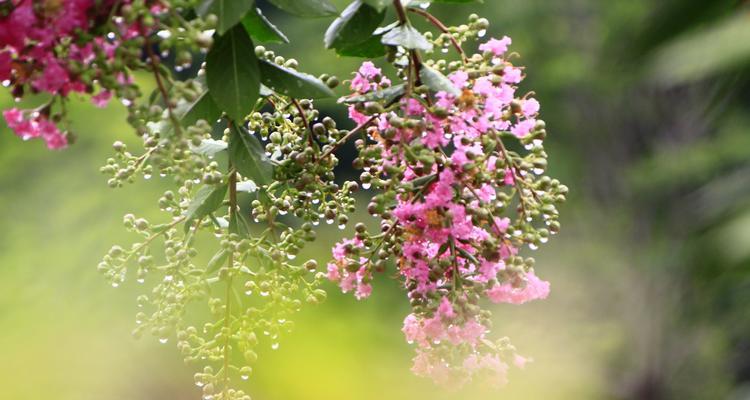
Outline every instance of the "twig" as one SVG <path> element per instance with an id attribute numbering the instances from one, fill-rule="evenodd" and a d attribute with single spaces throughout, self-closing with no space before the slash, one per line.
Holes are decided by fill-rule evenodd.
<path id="1" fill-rule="evenodd" d="M 160 60 L 153 50 L 151 41 L 147 39 L 146 44 L 146 48 L 158 88 L 163 98 L 168 110 L 168 114 L 174 128 L 175 132 L 178 136 L 182 136 L 182 132 L 181 125 L 175 114 L 174 109 L 171 103 L 168 92 L 165 86 L 160 72 L 159 71 Z"/>
<path id="2" fill-rule="evenodd" d="M 408 12 L 409 11 L 422 16 L 444 33 L 448 35 L 453 46 L 457 51 L 460 55 L 464 63 L 468 60 L 466 54 L 461 46 L 455 38 L 449 31 L 447 27 L 438 19 L 434 16 L 428 12 L 422 9 L 418 8 L 409 8 Z"/>
<path id="3" fill-rule="evenodd" d="M 366 121 L 362 123 L 353 129 L 349 132 L 342 138 L 337 141 L 330 149 L 323 153 L 320 159 L 325 159 L 338 149 L 345 143 L 355 135 L 365 128 L 375 120 L 379 115 L 373 115 Z"/>
<path id="4" fill-rule="evenodd" d="M 233 276 L 231 269 L 234 267 L 234 252 L 229 250 L 227 263 L 228 269 L 226 292 L 226 302 L 224 322 L 224 333 L 226 336 L 223 352 L 224 376 L 224 385 L 222 398 L 226 398 L 227 392 L 229 389 L 230 377 L 229 373 L 230 355 L 230 344 L 231 336 L 230 332 L 231 324 L 231 303 Z M 228 184 L 229 188 L 229 217 L 230 221 L 235 217 L 237 205 L 237 173 L 230 160 L 229 167 L 230 171 Z M 233 123 L 230 120 L 230 125 Z"/>
<path id="5" fill-rule="evenodd" d="M 418 51 L 413 49 L 409 50 L 410 60 L 410 68 L 413 68 L 415 73 L 416 83 L 417 85 L 421 85 L 421 80 L 419 74 L 422 67 L 422 63 L 421 58 Z M 402 25 L 406 25 L 410 24 L 407 13 L 405 8 L 400 0 L 394 0 L 393 2 L 399 21 Z M 407 91 L 411 93 L 411 90 Z"/>
<path id="6" fill-rule="evenodd" d="M 297 100 L 297 99 L 292 98 L 291 101 L 296 108 L 303 122 L 303 124 L 307 132 L 308 143 L 311 149 L 315 150 L 315 142 L 313 137 L 313 133 L 306 115 L 305 112 Z M 316 158 L 315 152 L 313 154 L 313 162 Z"/>

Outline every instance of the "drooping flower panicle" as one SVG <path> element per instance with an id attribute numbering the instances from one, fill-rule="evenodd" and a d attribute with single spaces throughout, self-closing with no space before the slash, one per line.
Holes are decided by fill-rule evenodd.
<path id="1" fill-rule="evenodd" d="M 523 69 L 513 65 L 507 55 L 510 38 L 488 40 L 478 46 L 481 52 L 463 62 L 427 61 L 423 68 L 447 70 L 445 79 L 452 87 L 418 86 L 412 93 L 400 91 L 377 67 L 366 61 L 352 79 L 349 114 L 356 124 L 366 124 L 367 140 L 358 142 L 360 154 L 354 165 L 364 169 L 361 178 L 364 188 L 371 186 L 381 190 L 367 207 L 370 214 L 381 218 L 381 233 L 371 235 L 360 225 L 355 238 L 342 241 L 333 249 L 334 260 L 328 266 L 328 277 L 346 292 L 353 291 L 360 300 L 370 294 L 372 274 L 385 268 L 386 260 L 394 260 L 414 311 L 404 319 L 403 331 L 407 341 L 418 347 L 412 371 L 444 384 L 461 384 L 483 375 L 499 386 L 505 383 L 509 362 L 521 366 L 529 360 L 517 354 L 507 340 L 489 341 L 490 313 L 479 306 L 483 298 L 496 303 L 520 304 L 549 296 L 550 284 L 536 277 L 532 259 L 519 256 L 522 246 L 534 249 L 559 230 L 556 205 L 563 201 L 568 188 L 545 176 L 546 158 L 542 143 L 546 135 L 544 122 L 538 118 L 540 103 L 530 95 L 518 95 L 518 85 L 524 78 Z M 415 79 L 407 69 L 399 71 L 405 79 Z M 389 91 L 401 96 L 386 98 Z"/>

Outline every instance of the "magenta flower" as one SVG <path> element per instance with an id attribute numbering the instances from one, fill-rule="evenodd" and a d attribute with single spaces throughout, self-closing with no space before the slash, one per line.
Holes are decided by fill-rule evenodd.
<path id="1" fill-rule="evenodd" d="M 393 232 L 394 238 L 383 247 L 360 230 L 354 239 L 340 242 L 333 248 L 333 260 L 328 266 L 328 277 L 346 292 L 352 291 L 359 300 L 371 293 L 370 280 L 378 258 L 381 271 L 384 259 L 393 259 L 414 309 L 404 320 L 402 330 L 407 341 L 417 347 L 412 371 L 442 384 L 457 384 L 487 376 L 497 385 L 505 384 L 509 362 L 522 368 L 526 361 L 511 348 L 500 351 L 501 345 L 493 346 L 487 336 L 489 321 L 479 310 L 478 303 L 482 297 L 496 303 L 520 304 L 549 296 L 550 283 L 540 280 L 518 254 L 532 216 L 526 213 L 526 198 L 536 195 L 533 176 L 538 175 L 525 166 L 534 160 L 510 153 L 518 151 L 503 142 L 514 139 L 524 148 L 530 136 L 538 146 L 543 138 L 543 124 L 537 122 L 540 106 L 536 99 L 516 95 L 517 86 L 524 78 L 523 70 L 502 59 L 512 41 L 506 37 L 500 40 L 492 39 L 480 46 L 481 51 L 492 53 L 492 59 L 483 58 L 483 74 L 459 69 L 446 75 L 459 92 L 411 93 L 389 107 L 388 111 L 373 113 L 367 104 L 354 104 L 349 107 L 350 117 L 358 124 L 372 123 L 363 131 L 368 135 L 360 154 L 366 154 L 365 173 L 371 183 L 387 189 L 392 198 L 385 203 L 376 196 L 368 208 L 373 216 L 382 216 L 380 238 Z M 364 63 L 351 81 L 353 97 L 387 87 L 382 72 L 371 63 Z"/>
<path id="2" fill-rule="evenodd" d="M 28 140 L 36 138 L 41 138 L 46 142 L 48 149 L 60 149 L 66 147 L 68 143 L 66 136 L 57 127 L 54 123 L 48 120 L 46 116 L 34 111 L 28 119 L 24 114 L 24 112 L 16 108 L 12 108 L 3 112 L 3 115 L 9 128 L 18 136 L 24 140 Z"/>
<path id="3" fill-rule="evenodd" d="M 495 286 L 487 291 L 487 295 L 490 300 L 495 303 L 499 303 L 522 304 L 534 300 L 547 298 L 550 292 L 550 283 L 540 279 L 531 271 L 526 274 L 526 281 L 523 287 L 515 287 L 511 284 L 507 283 Z"/>
<path id="4" fill-rule="evenodd" d="M 502 39 L 496 39 L 492 38 L 485 43 L 479 46 L 479 50 L 482 51 L 493 53 L 494 55 L 499 57 L 504 55 L 507 51 L 509 46 L 512 44 L 512 39 L 505 35 Z"/>

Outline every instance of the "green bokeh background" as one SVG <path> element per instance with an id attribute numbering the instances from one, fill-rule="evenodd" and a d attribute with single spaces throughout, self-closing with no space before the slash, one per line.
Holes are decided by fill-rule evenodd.
<path id="1" fill-rule="evenodd" d="M 485 0 L 483 5 L 435 6 L 431 9 L 448 23 L 461 23 L 471 11 L 491 19 L 490 36 L 510 35 L 529 76 L 522 89 L 536 91 L 549 132 L 550 173 L 572 187 L 570 201 L 562 208 L 564 232 L 537 252 L 537 273 L 553 283 L 549 300 L 522 306 L 496 306 L 494 335 L 509 336 L 519 350 L 535 359 L 524 371 L 512 370 L 508 387 L 498 390 L 476 386 L 449 393 L 409 373 L 412 352 L 399 331 L 409 307 L 396 282 L 379 277 L 372 298 L 359 302 L 328 284 L 329 301 L 306 309 L 296 317 L 296 331 L 283 337 L 278 351 L 265 342 L 254 374 L 244 386 L 254 398 L 267 400 L 422 399 L 750 399 L 750 201 L 750 114 L 746 75 L 750 18 L 727 41 L 701 39 L 748 15 L 738 1 L 646 0 Z M 0 141 L 0 399 L 115 400 L 198 399 L 201 394 L 193 383 L 193 367 L 184 365 L 172 341 L 163 346 L 151 337 L 135 340 L 130 336 L 141 286 L 131 281 L 116 289 L 107 286 L 94 267 L 112 244 L 133 241 L 121 226 L 121 215 L 131 212 L 157 221 L 156 201 L 168 183 L 157 178 L 111 191 L 98 171 L 116 139 L 137 143 L 118 104 L 101 111 L 80 100 L 71 110 L 78 142 L 66 151 L 50 152 L 37 142 L 24 143 L 2 127 Z M 291 45 L 271 46 L 281 54 L 299 59 L 303 70 L 347 77 L 359 60 L 339 59 L 322 47 L 322 33 L 330 20 L 301 21 L 268 9 L 267 14 L 293 40 Z M 327 229 L 309 252 L 323 264 L 341 231 Z M 332 102 L 320 104 L 325 113 L 344 119 L 345 109 Z M 6 94 L 0 100 L 3 110 L 13 103 Z"/>

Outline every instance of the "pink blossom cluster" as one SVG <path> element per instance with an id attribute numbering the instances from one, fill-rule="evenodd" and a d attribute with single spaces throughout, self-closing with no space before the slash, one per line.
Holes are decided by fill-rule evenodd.
<path id="1" fill-rule="evenodd" d="M 112 67 L 116 57 L 116 51 L 123 41 L 141 36 L 147 31 L 138 23 L 126 24 L 122 18 L 114 19 L 114 26 L 104 29 L 108 16 L 115 15 L 113 7 L 120 7 L 132 1 L 58 0 L 10 0 L 6 6 L 6 14 L 0 18 L 0 82 L 7 87 L 12 87 L 13 94 L 18 100 L 28 93 L 47 93 L 53 96 L 52 104 L 57 99 L 63 99 L 72 93 L 90 94 L 95 105 L 102 107 L 106 105 L 117 86 L 129 82 L 123 71 L 114 71 Z M 66 145 L 65 133 L 51 127 L 49 115 L 51 107 L 45 107 L 41 112 L 27 111 L 33 115 L 25 124 L 19 124 L 19 111 L 10 110 L 5 113 L 7 125 L 23 138 L 43 137 L 50 148 L 60 148 Z M 114 74 L 118 79 L 101 79 L 108 74 Z M 107 31 L 111 28 L 118 30 L 117 35 Z"/>
<path id="2" fill-rule="evenodd" d="M 36 138 L 41 138 L 46 142 L 48 149 L 59 149 L 65 147 L 68 143 L 67 138 L 58 128 L 55 124 L 48 119 L 45 115 L 38 112 L 33 112 L 31 116 L 25 116 L 23 111 L 16 108 L 3 111 L 3 115 L 9 128 L 24 140 Z"/>
<path id="3" fill-rule="evenodd" d="M 361 258 L 355 263 L 350 263 L 346 255 L 351 252 L 353 248 L 362 248 L 362 241 L 356 239 L 346 239 L 341 242 L 336 244 L 333 250 L 333 262 L 328 264 L 328 272 L 327 276 L 330 281 L 337 282 L 344 293 L 354 291 L 356 299 L 362 299 L 368 297 L 372 291 L 372 287 L 370 283 L 371 273 L 366 266 L 366 259 Z"/>
<path id="4" fill-rule="evenodd" d="M 418 347 L 412 370 L 416 375 L 431 378 L 437 383 L 443 385 L 461 384 L 480 374 L 486 376 L 489 383 L 496 386 L 504 385 L 507 380 L 507 373 L 508 365 L 502 361 L 498 354 L 492 354 L 481 351 L 480 345 L 485 336 L 487 328 L 475 318 L 464 320 L 460 314 L 455 311 L 451 301 L 446 296 L 440 300 L 437 310 L 432 317 L 427 318 L 412 313 L 405 318 L 402 330 L 408 343 L 416 343 Z M 469 349 L 459 368 L 446 361 L 446 355 L 440 354 L 446 350 L 438 347 L 442 342 L 455 346 L 462 346 Z"/>
<path id="5" fill-rule="evenodd" d="M 538 278 L 532 269 L 518 265 L 519 243 L 513 241 L 512 231 L 519 227 L 511 218 L 491 214 L 498 202 L 509 201 L 499 194 L 515 191 L 528 172 L 519 168 L 510 159 L 500 137 L 510 137 L 520 141 L 535 139 L 542 126 L 537 120 L 540 103 L 530 96 L 516 97 L 517 86 L 524 78 L 523 69 L 513 66 L 504 56 L 512 40 L 492 39 L 480 46 L 480 50 L 491 55 L 489 64 L 484 66 L 482 75 L 461 69 L 447 75 L 456 91 L 438 91 L 432 96 L 403 96 L 398 110 L 377 114 L 368 132 L 379 158 L 366 160 L 365 172 L 382 180 L 380 187 L 387 191 L 411 183 L 414 189 L 395 192 L 395 202 L 384 212 L 382 227 L 397 236 L 398 249 L 387 251 L 395 258 L 414 310 L 404 321 L 403 331 L 408 342 L 417 344 L 413 372 L 441 383 L 466 382 L 478 376 L 489 376 L 498 385 L 505 383 L 508 366 L 501 356 L 502 351 L 486 339 L 490 322 L 477 303 L 483 298 L 498 303 L 520 304 L 549 296 L 549 283 Z M 329 278 L 338 283 L 345 292 L 353 290 L 359 299 L 371 293 L 369 280 L 373 269 L 372 259 L 383 251 L 374 245 L 367 248 L 360 237 L 337 244 L 333 251 L 334 261 L 328 265 Z M 351 81 L 351 90 L 360 97 L 388 87 L 392 84 L 373 63 L 366 62 Z M 357 124 L 366 124 L 372 117 L 362 105 L 354 104 L 349 109 L 350 116 Z M 512 361 L 520 367 L 527 360 L 511 351 Z M 526 214 L 517 219 L 527 221 Z"/>

